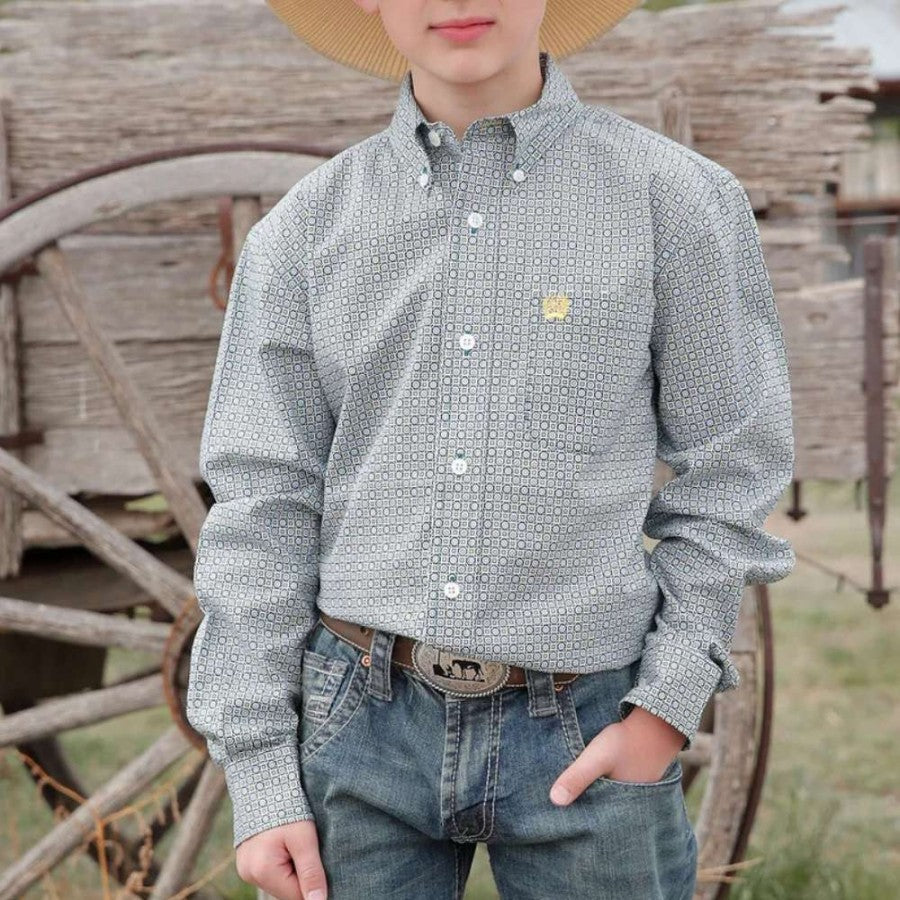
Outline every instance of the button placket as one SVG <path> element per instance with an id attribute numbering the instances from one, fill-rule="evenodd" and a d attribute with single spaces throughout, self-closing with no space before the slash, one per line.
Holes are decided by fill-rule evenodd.
<path id="1" fill-rule="evenodd" d="M 438 448 L 448 453 L 443 467 L 438 465 L 436 490 L 432 505 L 433 519 L 432 576 L 445 597 L 461 603 L 467 600 L 467 584 L 476 582 L 482 523 L 478 499 L 483 471 L 472 457 L 472 449 L 485 443 L 482 393 L 476 388 L 487 376 L 481 369 L 491 361 L 473 349 L 479 346 L 478 332 L 491 317 L 491 310 L 483 310 L 493 287 L 495 239 L 488 215 L 503 184 L 495 173 L 481 172 L 471 153 L 480 154 L 467 140 L 459 156 L 458 181 L 453 197 L 448 252 L 448 278 L 443 302 L 435 305 L 444 339 L 440 365 L 441 411 Z M 484 179 L 490 176 L 494 180 L 485 191 Z M 484 273 L 482 278 L 473 277 L 473 273 Z"/>
<path id="2" fill-rule="evenodd" d="M 452 275 L 453 237 L 452 232 L 456 225 L 456 211 L 458 200 L 458 171 L 455 163 L 456 153 L 452 141 L 441 141 L 445 148 L 442 158 L 434 158 L 436 169 L 432 184 L 437 189 L 432 198 L 434 216 L 441 220 L 440 230 L 445 241 L 446 259 L 432 285 L 432 354 L 437 360 L 436 386 L 434 398 L 435 408 L 440 411 L 447 408 L 446 351 L 444 333 L 445 323 L 452 320 L 448 317 L 448 307 L 452 300 L 454 290 Z M 447 568 L 443 561 L 443 535 L 448 531 L 444 517 L 446 466 L 441 448 L 448 445 L 447 414 L 440 413 L 435 428 L 435 457 L 431 467 L 432 479 L 426 486 L 426 512 L 422 526 L 422 554 L 430 563 L 430 577 L 441 591 Z"/>

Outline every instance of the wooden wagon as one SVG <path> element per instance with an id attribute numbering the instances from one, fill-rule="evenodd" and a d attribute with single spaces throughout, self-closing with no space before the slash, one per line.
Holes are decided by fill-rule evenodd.
<path id="1" fill-rule="evenodd" d="M 225 797 L 224 780 L 183 715 L 188 653 L 199 615 L 190 579 L 198 533 L 211 498 L 196 469 L 200 432 L 230 276 L 248 228 L 299 178 L 333 154 L 386 124 L 396 93 L 307 52 L 262 5 L 248 0 L 53 3 L 13 0 L 0 10 L 3 181 L 0 190 L 0 598 L 0 746 L 15 750 L 48 804 L 66 814 L 0 875 L 0 898 L 18 896 L 82 846 L 109 879 L 152 898 L 217 895 L 197 863 Z M 611 33 L 564 64 L 579 93 L 697 148 L 738 174 L 757 213 L 790 349 L 797 444 L 793 515 L 798 516 L 802 478 L 869 479 L 874 543 L 872 603 L 885 602 L 879 567 L 885 478 L 897 434 L 892 394 L 897 384 L 898 317 L 895 261 L 886 242 L 870 245 L 865 277 L 825 283 L 821 263 L 844 254 L 824 237 L 841 153 L 863 145 L 870 103 L 847 96 L 851 89 L 870 86 L 867 54 L 828 47 L 812 29 L 835 11 L 787 17 L 774 0 L 670 10 L 661 29 L 652 14 L 639 10 Z M 744 854 L 764 777 L 772 710 L 773 660 L 767 586 L 748 585 L 732 650 L 742 685 L 710 702 L 697 741 L 683 757 L 686 792 L 699 794 L 700 898 L 724 897 L 728 867 Z M 98 788 L 89 787 L 64 746 L 67 733 L 155 707 L 166 712 L 160 735 Z M 117 813 L 138 803 L 174 766 L 167 793 L 139 828 Z M 104 670 L 117 647 L 136 663 L 113 679 Z M 656 488 L 671 474 L 659 463 Z M 215 46 L 194 39 L 202 27 Z"/>

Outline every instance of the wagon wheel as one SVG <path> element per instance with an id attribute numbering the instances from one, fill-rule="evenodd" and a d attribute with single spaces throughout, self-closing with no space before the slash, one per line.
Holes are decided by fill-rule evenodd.
<path id="1" fill-rule="evenodd" d="M 764 783 L 771 735 L 774 681 L 773 636 L 768 585 L 754 584 L 745 588 L 732 648 L 732 658 L 741 675 L 740 684 L 733 690 L 714 696 L 704 711 L 699 732 L 690 750 L 682 753 L 684 773 L 683 785 L 690 804 L 699 804 L 694 824 L 699 847 L 699 877 L 694 900 L 725 900 L 734 877 L 732 864 L 742 861 L 750 837 Z"/>
<path id="2" fill-rule="evenodd" d="M 97 823 L 136 801 L 153 782 L 193 748 L 206 753 L 205 743 L 183 716 L 190 648 L 200 615 L 190 579 L 120 532 L 0 446 L 0 484 L 21 496 L 69 532 L 85 548 L 147 594 L 119 612 L 133 614 L 137 606 L 151 606 L 152 621 L 0 596 L 0 630 L 55 640 L 74 649 L 119 647 L 151 653 L 158 662 L 149 671 L 114 684 L 103 683 L 100 665 L 74 689 L 61 670 L 59 682 L 70 686 L 64 695 L 38 705 L 36 696 L 5 706 L 0 725 L 0 749 L 14 747 L 32 759 L 54 780 L 41 794 L 53 806 L 61 803 L 70 813 L 0 876 L 0 900 L 21 894 L 98 831 Z M 58 241 L 73 232 L 157 202 L 215 197 L 232 199 L 235 225 L 223 242 L 238 248 L 261 213 L 261 194 L 281 195 L 330 154 L 309 146 L 259 142 L 195 147 L 132 158 L 87 172 L 0 209 L 0 273 L 33 272 L 46 279 L 153 475 L 188 546 L 194 553 L 207 506 L 166 439 L 166 430 L 136 386 L 113 342 L 103 333 Z M 697 828 L 701 868 L 720 866 L 741 858 L 751 828 L 764 774 L 771 710 L 771 630 L 765 585 L 746 590 L 733 652 L 743 680 L 737 690 L 713 698 L 691 751 L 683 753 L 685 791 L 701 792 Z M 121 848 L 113 864 L 103 856 L 108 871 L 125 886 L 150 889 L 150 900 L 159 900 L 203 879 L 193 866 L 208 837 L 226 791 L 221 771 L 202 756 L 185 770 L 175 793 L 149 831 L 153 853 L 147 860 L 146 833 L 133 839 L 103 821 L 101 840 L 88 846 L 98 863 L 111 836 Z M 166 706 L 172 722 L 152 744 L 97 791 L 88 794 L 58 740 L 68 730 L 158 706 Z M 697 897 L 710 900 L 724 896 L 727 884 L 705 880 L 702 871 Z M 172 830 L 165 858 L 159 859 L 158 841 Z M 198 885 L 192 896 L 212 896 Z"/>
<path id="3" fill-rule="evenodd" d="M 88 672 L 79 669 L 66 694 L 38 704 L 47 694 L 2 699 L 5 714 L 0 721 L 0 748 L 17 748 L 31 775 L 42 782 L 42 796 L 53 807 L 62 806 L 68 814 L 0 876 L 0 899 L 18 896 L 94 835 L 103 838 L 88 844 L 88 852 L 128 889 L 145 891 L 153 900 L 169 896 L 203 877 L 192 870 L 225 795 L 222 772 L 205 757 L 206 745 L 183 716 L 190 646 L 200 615 L 190 580 L 0 447 L 0 483 L 40 510 L 118 574 L 138 587 L 128 617 L 0 596 L 0 631 L 16 632 L 19 640 L 51 639 L 74 651 L 97 648 Z M 10 282 L 16 275 L 36 273 L 46 280 L 157 483 L 189 548 L 194 552 L 207 506 L 166 437 L 166 430 L 133 380 L 114 342 L 105 335 L 58 241 L 79 230 L 160 202 L 216 198 L 231 199 L 233 227 L 224 237 L 223 260 L 231 271 L 234 252 L 261 213 L 262 194 L 280 195 L 330 155 L 316 148 L 283 143 L 235 143 L 189 148 L 132 158 L 82 173 L 0 210 L 0 270 Z M 171 723 L 162 734 L 95 792 L 89 793 L 58 739 L 67 731 L 155 707 L 168 707 Z M 179 760 L 179 783 L 150 826 L 134 839 L 104 820 L 137 801 Z M 111 685 L 102 681 L 103 653 L 114 646 L 149 653 L 158 661 L 150 670 Z M 59 667 L 57 684 L 66 685 L 65 653 L 53 656 Z M 132 618 L 138 606 L 151 606 L 151 622 Z M 166 858 L 159 859 L 158 843 L 171 830 Z M 219 896 L 217 892 L 199 886 L 192 896 Z M 114 858 L 105 858 L 110 839 L 118 849 Z M 192 748 L 204 754 L 182 762 Z"/>

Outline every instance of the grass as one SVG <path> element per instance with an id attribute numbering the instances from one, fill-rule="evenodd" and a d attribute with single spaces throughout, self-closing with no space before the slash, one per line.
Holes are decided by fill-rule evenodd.
<path id="1" fill-rule="evenodd" d="M 887 900 L 896 896 L 900 867 L 900 782 L 897 778 L 897 738 L 900 733 L 900 663 L 896 649 L 900 625 L 900 592 L 880 611 L 869 606 L 861 593 L 804 561 L 808 555 L 866 585 L 869 580 L 869 543 L 866 511 L 850 484 L 804 483 L 802 504 L 810 513 L 797 523 L 785 516 L 786 496 L 766 526 L 791 540 L 800 558 L 792 576 L 770 586 L 775 630 L 775 718 L 767 778 L 747 857 L 758 861 L 743 872 L 731 895 L 736 900 Z M 154 710 L 65 734 L 63 744 L 91 789 L 139 753 L 169 723 L 166 710 Z M 0 844 L 0 871 L 16 859 L 52 826 L 51 812 L 38 802 L 33 785 L 12 752 L 0 752 L 0 818 L 4 830 Z M 230 805 L 226 801 L 199 861 L 198 872 L 223 864 L 214 882 L 226 898 L 255 900 L 255 890 L 236 877 L 231 849 Z M 97 866 L 81 854 L 73 854 L 23 897 L 102 898 Z M 884 558 L 886 585 L 900 587 L 900 489 L 894 479 L 890 489 L 889 516 Z M 478 846 L 465 900 L 497 900 L 483 844 Z M 108 658 L 110 678 L 146 663 L 134 653 L 115 652 Z M 687 803 L 695 815 L 699 797 L 692 790 Z M 136 834 L 136 818 L 124 822 Z M 142 811 L 147 818 L 156 810 L 151 806 Z"/>

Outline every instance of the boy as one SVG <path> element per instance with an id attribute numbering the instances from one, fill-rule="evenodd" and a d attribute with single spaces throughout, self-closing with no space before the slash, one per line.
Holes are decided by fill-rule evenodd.
<path id="1" fill-rule="evenodd" d="M 679 752 L 690 746 L 709 697 L 739 683 L 729 650 L 745 582 L 780 580 L 795 564 L 791 544 L 763 531 L 763 523 L 792 476 L 793 442 L 786 352 L 752 209 L 735 175 L 708 158 L 601 106 L 582 104 L 554 57 L 611 27 L 634 2 L 383 0 L 269 0 L 283 20 L 321 53 L 380 75 L 408 62 L 391 123 L 303 177 L 249 233 L 236 268 L 203 433 L 200 468 L 216 499 L 203 528 L 194 574 L 204 617 L 193 647 L 188 713 L 225 772 L 232 800 L 239 875 L 279 898 L 460 898 L 477 841 L 486 842 L 497 887 L 504 898 L 690 899 L 695 885 L 697 843 L 684 807 Z M 650 500 L 655 455 L 672 465 L 676 477 Z M 660 541 L 647 553 L 640 532 Z"/>

